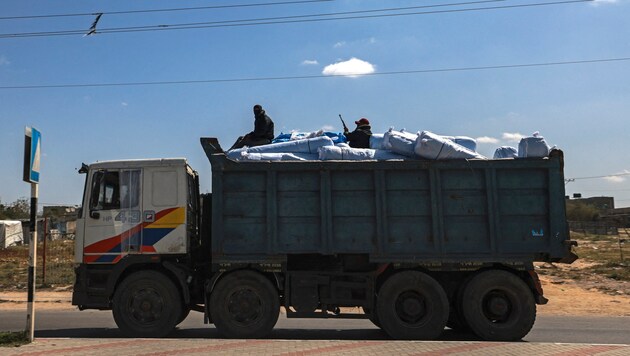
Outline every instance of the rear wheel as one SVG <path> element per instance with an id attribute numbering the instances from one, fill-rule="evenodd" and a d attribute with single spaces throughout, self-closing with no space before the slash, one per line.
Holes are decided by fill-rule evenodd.
<path id="1" fill-rule="evenodd" d="M 188 316 L 189 315 L 191 310 L 189 307 L 183 305 L 181 313 L 177 321 L 176 325 L 178 325 L 184 321 Z"/>
<path id="2" fill-rule="evenodd" d="M 470 278 L 468 278 L 458 287 L 453 296 L 453 299 L 450 304 L 450 308 L 449 317 L 447 323 L 447 327 L 453 330 L 461 332 L 466 332 L 471 330 L 465 319 L 463 315 L 463 293 Z"/>
<path id="3" fill-rule="evenodd" d="M 253 271 L 236 271 L 222 278 L 215 287 L 210 297 L 210 310 L 212 319 L 218 331 L 226 337 L 235 338 L 258 338 L 263 337 L 270 333 L 278 319 L 280 306 L 278 292 L 271 282 L 261 274 Z"/>
<path id="4" fill-rule="evenodd" d="M 485 340 L 500 341 L 510 341 L 522 339 L 531 329 L 536 319 L 536 307 L 533 294 L 525 282 L 515 275 L 506 271 L 498 270 L 490 270 L 479 274 L 472 278 L 466 287 L 463 294 L 463 314 L 466 321 L 474 333 Z"/>
<path id="5" fill-rule="evenodd" d="M 440 284 L 425 273 L 414 271 L 406 271 L 395 274 L 385 281 L 379 292 L 376 309 L 382 329 L 391 337 L 395 339 L 435 339 L 442 333 L 447 321 L 449 310 L 449 304 L 446 294 Z"/>
<path id="6" fill-rule="evenodd" d="M 182 302 L 178 291 L 174 283 L 163 274 L 155 271 L 140 271 L 130 275 L 121 282 L 114 293 L 112 309 L 115 322 L 124 334 L 131 337 L 164 337 L 174 329 L 181 314 Z"/>

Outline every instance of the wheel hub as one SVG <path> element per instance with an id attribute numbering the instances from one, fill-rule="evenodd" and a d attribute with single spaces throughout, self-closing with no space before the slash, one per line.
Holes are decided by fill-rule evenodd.
<path id="1" fill-rule="evenodd" d="M 243 324 L 248 324 L 258 319 L 262 314 L 262 305 L 259 296 L 254 291 L 247 289 L 235 291 L 229 299 L 227 307 L 229 312 L 236 321 Z"/>
<path id="2" fill-rule="evenodd" d="M 484 299 L 484 313 L 488 319 L 494 322 L 502 322 L 508 319 L 511 313 L 512 305 L 509 298 L 503 292 L 499 291 L 493 291 L 487 295 Z"/>
<path id="3" fill-rule="evenodd" d="M 134 319 L 142 323 L 152 322 L 159 319 L 163 308 L 163 301 L 159 294 L 155 291 L 150 289 L 145 289 L 135 293 L 130 306 L 130 312 Z"/>
<path id="4" fill-rule="evenodd" d="M 399 295 L 396 302 L 396 312 L 400 319 L 405 322 L 411 324 L 415 324 L 421 321 L 427 314 L 426 300 L 422 295 L 414 291 L 408 291 Z"/>

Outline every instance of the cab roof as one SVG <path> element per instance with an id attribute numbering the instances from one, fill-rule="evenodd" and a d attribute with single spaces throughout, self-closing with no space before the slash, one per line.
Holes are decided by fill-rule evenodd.
<path id="1" fill-rule="evenodd" d="M 96 162 L 89 165 L 92 169 L 124 168 L 157 167 L 164 167 L 187 166 L 187 162 L 185 158 L 159 158 L 157 159 L 139 159 L 119 160 L 115 160 Z"/>

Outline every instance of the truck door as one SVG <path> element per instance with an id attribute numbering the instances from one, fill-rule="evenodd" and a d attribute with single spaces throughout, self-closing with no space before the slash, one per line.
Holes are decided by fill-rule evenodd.
<path id="1" fill-rule="evenodd" d="M 164 165 L 157 167 L 145 167 L 143 181 L 143 228 L 141 250 L 143 254 L 181 254 L 186 253 L 188 246 L 186 217 L 187 211 L 187 180 L 185 166 Z"/>
<path id="2" fill-rule="evenodd" d="M 88 187 L 90 194 L 87 210 L 85 214 L 84 254 L 83 259 L 85 263 L 114 263 L 127 254 L 139 253 L 142 239 L 142 228 L 141 169 L 135 169 L 127 170 L 123 169 L 92 170 L 90 183 Z"/>

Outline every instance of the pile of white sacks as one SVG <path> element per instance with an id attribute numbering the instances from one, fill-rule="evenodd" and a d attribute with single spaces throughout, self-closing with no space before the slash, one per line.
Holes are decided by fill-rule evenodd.
<path id="1" fill-rule="evenodd" d="M 460 136 L 441 136 L 428 131 L 413 133 L 391 129 L 383 134 L 373 134 L 370 140 L 370 148 L 361 149 L 357 148 L 352 148 L 346 143 L 334 143 L 344 141 L 328 135 L 305 135 L 309 138 L 293 139 L 288 141 L 253 147 L 246 147 L 225 152 L 229 159 L 239 161 L 299 161 L 330 160 L 400 160 L 421 159 L 438 160 L 461 159 L 488 159 L 482 155 L 476 152 L 476 141 L 470 137 Z M 512 147 L 504 146 L 497 149 L 494 155 L 494 159 L 525 157 L 547 157 L 550 149 L 543 137 L 536 133 L 531 137 L 522 138 L 518 151 Z"/>

